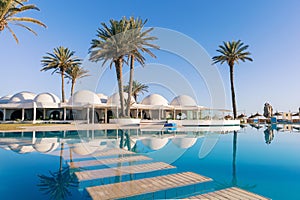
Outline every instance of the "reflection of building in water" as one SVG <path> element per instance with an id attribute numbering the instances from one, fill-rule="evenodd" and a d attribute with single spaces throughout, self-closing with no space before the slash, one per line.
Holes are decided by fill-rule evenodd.
<path id="1" fill-rule="evenodd" d="M 265 135 L 265 142 L 268 144 L 272 143 L 271 142 L 274 138 L 274 133 L 273 129 L 269 127 L 270 128 L 265 129 L 264 133 Z"/>

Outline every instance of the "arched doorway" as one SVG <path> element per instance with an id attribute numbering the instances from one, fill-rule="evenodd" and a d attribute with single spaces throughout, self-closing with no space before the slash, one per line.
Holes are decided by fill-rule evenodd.
<path id="1" fill-rule="evenodd" d="M 49 119 L 56 120 L 60 120 L 60 112 L 56 110 L 56 111 L 51 112 L 49 116 Z"/>
<path id="2" fill-rule="evenodd" d="M 2 121 L 4 116 L 2 111 L 0 111 L 0 120 Z"/>
<path id="3" fill-rule="evenodd" d="M 10 120 L 21 120 L 22 118 L 22 110 L 15 110 L 11 115 Z M 24 118 L 26 118 L 26 114 L 25 112 Z"/>
<path id="4" fill-rule="evenodd" d="M 109 123 L 109 118 L 110 120 L 113 116 L 113 112 L 110 110 L 108 110 L 107 113 L 107 123 Z"/>

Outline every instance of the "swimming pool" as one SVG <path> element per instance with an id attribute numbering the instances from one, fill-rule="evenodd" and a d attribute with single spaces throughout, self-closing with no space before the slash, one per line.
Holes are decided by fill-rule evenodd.
<path id="1" fill-rule="evenodd" d="M 250 127 L 239 130 L 236 135 L 232 132 L 219 134 L 215 132 L 197 131 L 172 132 L 162 135 L 160 131 L 121 130 L 46 132 L 0 133 L 0 157 L 1 161 L 0 168 L 0 199 L 54 199 L 64 195 L 65 199 L 87 199 L 87 195 L 72 173 L 82 169 L 68 168 L 66 162 L 70 160 L 70 156 L 73 161 L 82 161 L 91 159 L 87 154 L 115 147 L 124 147 L 151 158 L 155 161 L 166 162 L 176 167 L 176 172 L 191 171 L 212 178 L 214 182 L 213 189 L 219 189 L 227 187 L 236 186 L 261 195 L 274 199 L 300 199 L 300 161 L 299 157 L 300 147 L 300 132 L 296 130 L 292 131 L 277 131 L 263 126 L 254 128 Z M 106 165 L 101 168 L 111 167 L 110 165 Z M 139 161 L 139 163 L 147 163 L 147 161 Z M 121 181 L 127 181 L 124 177 Z M 155 176 L 154 173 L 148 176 Z"/>

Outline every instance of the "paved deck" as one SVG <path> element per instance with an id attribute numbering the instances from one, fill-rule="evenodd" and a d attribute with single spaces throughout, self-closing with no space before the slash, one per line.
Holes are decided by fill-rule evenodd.
<path id="1" fill-rule="evenodd" d="M 217 191 L 204 194 L 187 198 L 188 199 L 197 199 L 216 200 L 270 200 L 267 198 L 253 193 L 234 187 L 230 188 L 229 188 Z"/>
<path id="2" fill-rule="evenodd" d="M 71 168 L 87 167 L 92 166 L 96 166 L 110 164 L 120 163 L 136 161 L 151 160 L 151 158 L 144 156 L 128 156 L 124 157 L 118 158 L 113 158 L 97 160 L 87 160 L 83 161 L 71 162 L 68 163 Z"/>
<path id="3" fill-rule="evenodd" d="M 105 185 L 101 186 L 90 187 L 86 188 L 87 192 L 88 192 L 92 199 L 102 199 L 100 200 L 109 199 L 113 199 L 129 197 L 142 194 L 151 193 L 164 190 L 186 186 L 201 183 L 211 181 L 212 179 L 190 172 L 185 172 L 183 173 L 174 174 L 168 175 L 155 177 L 118 183 Z"/>
<path id="4" fill-rule="evenodd" d="M 143 164 L 136 165 L 119 167 L 103 169 L 95 170 L 88 170 L 80 172 L 75 172 L 76 175 L 79 181 L 83 181 L 96 179 L 112 177 L 116 176 L 120 176 L 130 174 L 149 172 L 160 170 L 164 170 L 171 169 L 175 168 L 175 167 L 163 162 L 157 162 L 153 163 Z"/>

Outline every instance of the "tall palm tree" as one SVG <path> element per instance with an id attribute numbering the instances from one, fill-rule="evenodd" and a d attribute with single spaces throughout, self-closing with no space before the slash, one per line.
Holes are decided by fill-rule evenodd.
<path id="1" fill-rule="evenodd" d="M 91 47 L 89 49 L 90 56 L 89 60 L 93 62 L 103 61 L 102 66 L 106 64 L 104 63 L 110 62 L 110 68 L 114 64 L 116 72 L 119 92 L 121 109 L 120 114 L 121 118 L 126 116 L 124 104 L 123 83 L 123 72 L 122 74 L 123 67 L 123 63 L 125 62 L 124 58 L 128 53 L 131 46 L 128 44 L 129 40 L 129 33 L 128 35 L 129 25 L 130 25 L 124 17 L 119 21 L 111 19 L 108 25 L 101 23 L 102 27 L 98 29 L 96 35 L 97 39 L 93 39 L 91 43 Z"/>
<path id="2" fill-rule="evenodd" d="M 135 80 L 134 79 L 132 86 L 132 95 L 137 103 L 137 98 L 140 93 L 144 94 L 144 92 L 148 92 L 148 90 L 149 86 L 146 85 Z M 125 86 L 124 87 L 124 92 L 130 93 L 129 92 L 129 84 Z"/>
<path id="3" fill-rule="evenodd" d="M 252 54 L 250 52 L 246 51 L 248 49 L 249 45 L 243 45 L 245 44 L 241 42 L 241 40 L 236 41 L 238 42 L 234 41 L 230 42 L 231 41 L 225 42 L 223 42 L 223 45 L 219 45 L 219 49 L 217 51 L 222 55 L 215 56 L 211 59 L 213 59 L 213 64 L 219 63 L 222 64 L 225 62 L 227 63 L 230 69 L 230 76 L 232 103 L 234 119 L 236 119 L 237 115 L 236 100 L 235 100 L 234 79 L 234 66 L 236 62 L 238 64 L 240 60 L 244 62 L 247 60 L 249 61 L 253 61 L 251 57 L 248 57 Z"/>
<path id="4" fill-rule="evenodd" d="M 60 160 L 59 170 L 57 172 L 53 172 L 49 171 L 50 175 L 46 175 L 40 174 L 38 176 L 41 182 L 37 185 L 40 189 L 40 191 L 43 191 L 45 195 L 49 195 L 50 199 L 57 200 L 61 200 L 66 199 L 72 195 L 72 194 L 69 189 L 76 188 L 77 188 L 79 183 L 76 178 L 75 174 L 71 172 L 69 167 L 67 166 L 63 166 L 63 159 L 64 143 L 61 143 Z"/>
<path id="5" fill-rule="evenodd" d="M 70 68 L 81 65 L 82 60 L 74 56 L 75 52 L 71 51 L 67 48 L 61 46 L 57 48 L 54 48 L 53 53 L 47 53 L 47 55 L 43 57 L 41 61 L 43 68 L 42 67 L 41 71 L 55 70 L 51 73 L 59 72 L 60 75 L 61 73 L 61 82 L 62 102 L 65 102 L 64 80 L 65 76 L 65 72 Z"/>
<path id="6" fill-rule="evenodd" d="M 142 19 L 138 18 L 130 17 L 128 21 L 130 25 L 130 44 L 131 44 L 133 49 L 127 55 L 130 60 L 130 73 L 128 91 L 128 98 L 127 100 L 126 113 L 128 117 L 130 114 L 131 101 L 131 97 L 133 93 L 133 86 L 134 66 L 134 62 L 136 61 L 143 65 L 145 64 L 145 58 L 141 55 L 143 54 L 140 53 L 145 52 L 151 56 L 151 57 L 156 58 L 156 56 L 147 48 L 151 47 L 150 48 L 158 49 L 160 48 L 156 45 L 149 43 L 149 41 L 152 41 L 157 39 L 156 37 L 150 36 L 149 37 L 149 33 L 154 29 L 152 28 L 148 29 L 144 31 L 143 29 L 145 24 L 146 24 L 147 20 L 143 21 Z"/>
<path id="7" fill-rule="evenodd" d="M 0 3 L 0 32 L 4 30 L 5 28 L 9 30 L 9 31 L 12 35 L 17 43 L 19 43 L 19 41 L 16 35 L 12 29 L 8 24 L 12 24 L 26 29 L 36 35 L 38 34 L 32 29 L 26 25 L 23 24 L 23 22 L 27 22 L 39 25 L 46 28 L 46 25 L 40 21 L 36 19 L 29 17 L 17 17 L 17 15 L 29 10 L 35 10 L 39 11 L 39 8 L 32 4 L 28 5 L 24 5 L 23 2 L 27 2 L 27 0 L 1 0 Z"/>
<path id="8" fill-rule="evenodd" d="M 76 65 L 76 66 L 71 67 L 66 70 L 66 72 L 65 77 L 68 78 L 71 82 L 71 96 L 73 96 L 74 92 L 74 87 L 76 83 L 77 80 L 91 75 L 88 74 L 88 70 L 85 70 L 85 69 L 81 67 Z"/>

